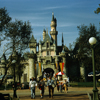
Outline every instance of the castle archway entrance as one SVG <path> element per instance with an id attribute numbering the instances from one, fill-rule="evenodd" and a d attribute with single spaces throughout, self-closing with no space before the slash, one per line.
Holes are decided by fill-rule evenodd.
<path id="1" fill-rule="evenodd" d="M 45 70 L 44 68 L 43 75 L 45 73 L 49 75 L 52 75 L 53 77 L 54 71 L 52 68 L 46 68 Z"/>

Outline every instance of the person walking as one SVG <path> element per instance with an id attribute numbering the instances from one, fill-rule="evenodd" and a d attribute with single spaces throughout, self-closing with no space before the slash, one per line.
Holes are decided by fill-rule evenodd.
<path id="1" fill-rule="evenodd" d="M 64 81 L 64 90 L 67 94 L 68 88 L 68 83 L 65 79 Z"/>
<path id="2" fill-rule="evenodd" d="M 69 77 L 67 77 L 68 86 L 70 86 L 69 81 Z"/>
<path id="3" fill-rule="evenodd" d="M 29 83 L 29 89 L 31 89 L 31 99 L 35 98 L 35 86 L 37 89 L 37 84 L 33 77 L 32 78 L 32 79 Z"/>
<path id="4" fill-rule="evenodd" d="M 46 74 L 48 73 L 44 72 L 43 78 L 46 78 Z"/>
<path id="5" fill-rule="evenodd" d="M 39 86 L 41 98 L 43 98 L 44 94 L 44 90 L 45 82 L 43 80 L 43 78 L 42 78 L 39 83 Z"/>
<path id="6" fill-rule="evenodd" d="M 48 80 L 50 76 L 50 75 L 51 74 L 47 73 L 47 82 Z"/>
<path id="7" fill-rule="evenodd" d="M 59 83 L 59 88 L 61 93 L 62 91 L 63 81 L 61 76 Z"/>
<path id="8" fill-rule="evenodd" d="M 47 86 L 49 90 L 49 98 L 53 98 L 54 88 L 55 85 L 53 80 L 52 80 L 50 76 L 49 79 L 47 82 Z"/>
<path id="9" fill-rule="evenodd" d="M 50 72 L 50 76 L 52 79 L 52 72 Z"/>
<path id="10" fill-rule="evenodd" d="M 59 92 L 59 80 L 57 78 L 56 84 L 57 88 L 57 92 Z"/>

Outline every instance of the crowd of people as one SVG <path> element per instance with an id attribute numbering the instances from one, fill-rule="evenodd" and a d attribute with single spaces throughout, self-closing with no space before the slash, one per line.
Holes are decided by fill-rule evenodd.
<path id="1" fill-rule="evenodd" d="M 37 86 L 40 90 L 40 95 L 42 99 L 44 97 L 44 93 L 45 87 L 48 87 L 49 93 L 49 98 L 53 98 L 54 88 L 57 87 L 57 91 L 60 92 L 62 92 L 63 89 L 65 93 L 66 92 L 67 94 L 68 88 L 68 83 L 66 79 L 64 80 L 62 79 L 62 75 L 58 81 L 58 79 L 55 75 L 55 78 L 52 79 L 53 75 L 52 74 L 47 77 L 45 72 L 43 76 L 39 81 L 34 80 L 36 79 L 32 77 L 31 81 L 29 83 L 29 87 L 31 91 L 31 99 L 35 98 L 35 88 L 37 88 Z M 45 77 L 46 80 L 44 80 Z"/>

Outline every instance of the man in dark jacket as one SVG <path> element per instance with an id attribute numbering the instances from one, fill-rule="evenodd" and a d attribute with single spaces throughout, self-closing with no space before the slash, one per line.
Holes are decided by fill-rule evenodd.
<path id="1" fill-rule="evenodd" d="M 54 88 L 53 86 L 55 85 L 53 80 L 52 80 L 50 76 L 49 79 L 47 82 L 47 86 L 49 89 L 49 99 L 50 97 L 53 98 Z"/>

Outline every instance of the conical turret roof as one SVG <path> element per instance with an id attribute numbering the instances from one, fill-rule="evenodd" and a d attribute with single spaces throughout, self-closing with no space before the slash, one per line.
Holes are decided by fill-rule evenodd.
<path id="1" fill-rule="evenodd" d="M 45 28 L 43 31 L 44 32 L 46 32 Z"/>
<path id="2" fill-rule="evenodd" d="M 36 41 L 33 35 L 32 36 L 30 40 L 30 44 L 31 43 L 37 42 Z"/>
<path id="3" fill-rule="evenodd" d="M 64 47 L 63 46 L 62 53 L 65 53 Z"/>
<path id="4" fill-rule="evenodd" d="M 47 33 L 43 42 L 46 42 L 48 40 L 50 42 L 52 42 L 48 34 Z"/>

